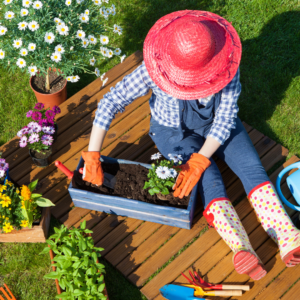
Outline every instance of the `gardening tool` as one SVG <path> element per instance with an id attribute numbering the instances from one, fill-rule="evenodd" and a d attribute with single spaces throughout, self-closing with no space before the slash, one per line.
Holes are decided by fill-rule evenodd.
<path id="1" fill-rule="evenodd" d="M 221 290 L 214 290 L 204 291 L 201 287 L 193 285 L 185 284 L 183 286 L 191 288 L 195 290 L 194 292 L 194 296 L 242 296 L 242 291 L 240 290 L 225 290 L 227 291 Z"/>
<path id="2" fill-rule="evenodd" d="M 178 285 L 168 284 L 164 286 L 159 290 L 163 297 L 170 300 L 204 300 L 206 299 L 202 298 L 195 297 L 194 293 L 194 289 Z"/>
<path id="3" fill-rule="evenodd" d="M 194 272 L 194 276 L 191 271 L 189 271 L 190 277 L 191 275 L 192 280 L 188 278 L 185 274 L 181 273 L 183 277 L 185 277 L 190 283 L 192 285 L 198 286 L 205 290 L 209 289 L 222 290 L 242 290 L 246 291 L 250 290 L 250 286 L 248 285 L 224 285 L 220 284 L 216 285 L 209 283 L 203 280 L 195 270 Z"/>
<path id="4" fill-rule="evenodd" d="M 286 181 L 289 188 L 297 203 L 300 205 L 300 170 L 299 170 L 287 177 Z M 290 203 L 283 195 L 281 191 L 280 184 L 282 178 L 284 174 L 291 170 L 295 168 L 300 169 L 300 161 L 287 167 L 279 173 L 276 183 L 276 188 L 279 195 L 281 199 L 288 207 L 298 211 L 300 211 L 300 206 L 297 206 Z"/>
<path id="5" fill-rule="evenodd" d="M 7 298 L 3 298 L 1 295 L 1 292 L 0 295 L 0 300 L 16 300 L 16 299 L 6 284 L 4 282 L 4 285 L 5 289 L 6 287 L 7 293 L 3 287 L 0 288 L 0 290 L 4 295 Z M 9 292 L 10 296 L 8 294 Z"/>
<path id="6" fill-rule="evenodd" d="M 59 161 L 55 161 L 55 163 L 56 167 L 60 169 L 69 179 L 72 179 L 72 185 L 75 187 L 79 187 L 80 185 L 76 180 L 76 176 L 78 176 L 77 170 L 73 172 L 71 171 Z M 115 176 L 112 175 L 104 172 L 104 180 L 103 185 L 112 189 L 114 189 L 114 188 L 116 181 L 116 180 Z M 79 171 L 80 174 L 83 174 L 83 168 L 80 168 Z"/>

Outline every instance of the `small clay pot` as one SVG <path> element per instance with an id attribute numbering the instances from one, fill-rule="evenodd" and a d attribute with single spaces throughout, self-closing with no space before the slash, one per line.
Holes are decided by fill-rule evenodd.
<path id="1" fill-rule="evenodd" d="M 31 149 L 29 149 L 29 153 L 32 159 L 34 164 L 39 167 L 46 167 L 51 163 L 50 159 L 52 154 L 52 149 L 50 148 L 44 156 L 45 157 L 36 157 L 36 152 Z"/>

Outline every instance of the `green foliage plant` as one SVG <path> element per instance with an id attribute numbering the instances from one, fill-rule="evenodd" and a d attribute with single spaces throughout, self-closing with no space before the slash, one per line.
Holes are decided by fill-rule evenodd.
<path id="1" fill-rule="evenodd" d="M 151 156 L 151 160 L 156 160 L 156 164 L 153 162 L 152 167 L 149 171 L 148 175 L 149 181 L 146 181 L 143 188 L 145 189 L 149 188 L 148 192 L 151 195 L 157 194 L 168 195 L 175 182 L 179 172 L 180 172 L 180 168 L 181 160 L 182 159 L 180 155 L 173 154 L 169 154 L 170 160 L 159 160 L 161 156 L 160 152 Z"/>
<path id="2" fill-rule="evenodd" d="M 63 225 L 59 228 L 54 228 L 55 232 L 46 242 L 50 245 L 44 249 L 40 254 L 48 253 L 50 249 L 54 252 L 55 256 L 53 260 L 56 271 L 45 275 L 44 277 L 48 279 L 57 279 L 61 288 L 65 291 L 55 297 L 58 299 L 69 300 L 104 300 L 107 298 L 103 293 L 105 286 L 103 273 L 105 273 L 104 266 L 98 262 L 99 252 L 104 249 L 95 247 L 91 235 L 92 231 L 86 228 L 86 220 L 80 224 L 80 228 L 73 228 L 69 229 Z"/>
<path id="3" fill-rule="evenodd" d="M 120 35 L 123 29 L 116 24 L 112 28 L 105 24 L 109 16 L 117 14 L 114 4 L 106 5 L 110 0 L 43 0 L 38 1 L 26 0 L 4 0 L 5 9 L 0 11 L 0 66 L 11 69 L 13 73 L 20 69 L 30 75 L 46 76 L 46 90 L 50 90 L 49 73 L 49 68 L 55 69 L 58 75 L 60 71 L 61 76 L 71 82 L 76 82 L 81 78 L 73 73 L 83 72 L 100 76 L 99 70 L 92 71 L 88 68 L 96 63 L 95 55 L 101 60 L 106 60 L 115 55 L 119 56 L 121 52 L 120 48 L 116 48 L 109 45 L 109 39 L 104 33 L 109 29 Z"/>

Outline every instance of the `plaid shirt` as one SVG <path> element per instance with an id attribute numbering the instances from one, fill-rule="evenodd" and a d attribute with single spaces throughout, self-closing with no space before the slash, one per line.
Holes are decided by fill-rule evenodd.
<path id="1" fill-rule="evenodd" d="M 172 127 L 179 127 L 180 122 L 179 118 L 179 99 L 173 97 L 161 90 L 151 79 L 144 63 L 136 69 L 130 74 L 124 77 L 122 81 L 118 82 L 114 88 L 112 87 L 110 92 L 104 95 L 103 99 L 98 103 L 98 107 L 93 124 L 105 130 L 108 130 L 111 122 L 117 112 L 123 112 L 125 107 L 131 103 L 137 98 L 146 95 L 152 88 L 152 95 L 149 102 L 152 117 L 161 125 Z M 222 145 L 230 135 L 231 129 L 235 127 L 235 121 L 239 109 L 237 105 L 237 101 L 241 91 L 241 85 L 239 79 L 240 75 L 238 69 L 237 73 L 230 83 L 226 86 L 218 93 L 208 97 L 197 100 L 204 106 L 210 101 L 212 97 L 221 97 L 220 104 L 216 110 L 214 120 L 208 135 L 216 140 Z"/>

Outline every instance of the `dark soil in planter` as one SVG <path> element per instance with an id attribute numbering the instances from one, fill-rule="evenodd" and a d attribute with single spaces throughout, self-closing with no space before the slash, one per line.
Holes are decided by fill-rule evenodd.
<path id="1" fill-rule="evenodd" d="M 90 183 L 82 180 L 82 175 L 78 172 L 74 170 L 73 186 L 80 189 L 86 190 L 97 193 L 109 195 L 118 196 L 130 199 L 138 200 L 149 203 L 186 209 L 188 205 L 190 196 L 181 199 L 172 195 L 169 200 L 160 200 L 156 194 L 152 196 L 148 193 L 148 189 L 143 189 L 145 182 L 149 180 L 147 176 L 148 172 L 148 169 L 140 165 L 130 164 L 118 164 L 102 163 L 101 165 L 104 172 L 112 174 L 116 177 L 116 182 L 115 186 L 113 190 L 105 186 L 97 186 Z"/>
<path id="2" fill-rule="evenodd" d="M 43 153 L 35 151 L 36 150 L 31 150 L 31 152 L 32 156 L 33 156 L 38 159 L 43 159 L 48 157 L 52 152 L 52 151 L 53 150 L 49 149 L 43 152 Z"/>
<path id="3" fill-rule="evenodd" d="M 39 76 L 39 75 L 33 77 L 32 82 L 32 86 L 37 92 L 45 94 L 51 94 L 55 93 L 59 91 L 64 87 L 65 83 L 65 79 L 61 76 L 56 74 L 57 73 L 51 70 L 52 71 L 49 71 L 50 91 L 47 92 L 45 87 L 46 81 L 46 77 L 43 75 Z"/>

